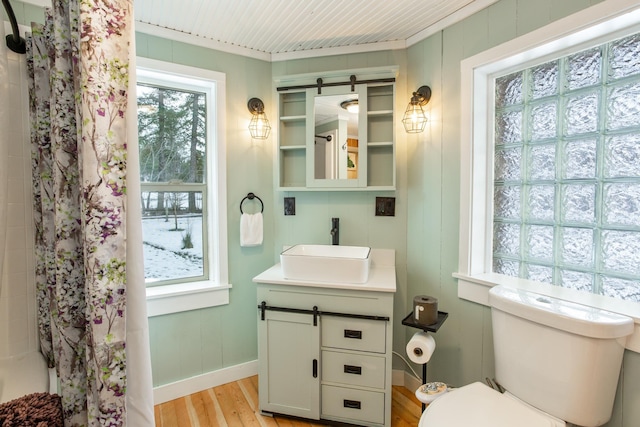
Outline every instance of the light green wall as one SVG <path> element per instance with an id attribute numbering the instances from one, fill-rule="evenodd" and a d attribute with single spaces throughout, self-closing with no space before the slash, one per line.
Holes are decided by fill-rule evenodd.
<path id="1" fill-rule="evenodd" d="M 298 243 L 330 243 L 331 217 L 340 217 L 340 244 L 396 249 L 398 288 L 395 310 L 400 319 L 405 315 L 406 263 L 406 156 L 404 134 L 399 134 L 397 192 L 275 192 L 273 161 L 275 140 L 251 141 L 247 129 L 249 117 L 245 102 L 255 95 L 265 102 L 267 115 L 275 126 L 277 109 L 272 99 L 272 79 L 279 75 L 326 71 L 384 66 L 399 66 L 401 70 L 397 83 L 398 94 L 405 94 L 406 50 L 389 51 L 315 59 L 268 63 L 138 33 L 135 38 L 138 56 L 209 69 L 227 73 L 227 170 L 229 253 L 230 280 L 233 285 L 230 305 L 150 318 L 149 322 L 154 386 L 158 386 L 215 370 L 254 360 L 257 356 L 256 322 L 257 318 L 255 286 L 250 279 L 275 263 L 283 246 Z M 250 190 L 265 201 L 265 244 L 258 248 L 239 248 L 239 202 Z M 396 217 L 374 217 L 375 196 L 396 196 Z M 284 216 L 284 196 L 296 198 L 296 216 Z M 409 96 L 399 95 L 396 108 L 402 112 L 408 101 Z M 402 338 L 404 329 L 399 320 L 393 324 L 395 334 Z M 400 339 L 395 342 L 397 351 L 404 351 L 404 342 Z"/>
<path id="2" fill-rule="evenodd" d="M 285 245 L 300 243 L 331 243 L 331 217 L 340 217 L 340 244 L 368 246 L 375 248 L 395 249 L 396 253 L 397 289 L 394 303 L 394 337 L 394 350 L 404 354 L 406 343 L 403 339 L 405 327 L 400 322 L 407 313 L 407 293 L 407 215 L 408 199 L 407 195 L 406 136 L 405 132 L 396 132 L 397 158 L 396 192 L 276 192 L 275 239 L 275 255 Z M 400 120 L 411 95 L 406 86 L 407 59 L 405 50 L 386 51 L 277 62 L 273 63 L 273 78 L 293 74 L 316 73 L 321 78 L 323 72 L 385 66 L 399 66 L 399 74 L 396 78 L 396 126 L 402 127 Z M 374 213 L 376 196 L 396 197 L 395 217 L 376 217 Z M 296 216 L 283 216 L 284 197 L 296 197 Z M 402 362 L 394 357 L 394 369 L 404 369 Z"/>
<path id="3" fill-rule="evenodd" d="M 408 140 L 408 168 L 407 273 L 408 281 L 407 296 L 427 294 L 438 297 L 440 309 L 449 312 L 449 318 L 436 335 L 437 349 L 429 365 L 429 381 L 437 380 L 459 385 L 493 376 L 493 356 L 490 312 L 488 308 L 457 298 L 457 284 L 451 274 L 457 270 L 458 255 L 460 144 L 460 62 L 464 59 L 599 2 L 581 0 L 559 1 L 503 0 L 409 48 L 408 59 L 407 84 L 409 88 L 427 84 L 433 89 L 433 95 L 428 107 L 432 119 L 426 133 Z M 621 379 L 612 420 L 608 423 L 608 427 L 636 427 L 640 421 L 640 384 L 637 380 L 640 369 L 640 354 L 626 351 Z M 405 340 L 414 332 L 407 330 Z"/>
<path id="4" fill-rule="evenodd" d="M 230 281 L 233 285 L 230 305 L 149 319 L 154 383 L 160 385 L 253 360 L 257 356 L 256 329 L 256 293 L 251 278 L 277 261 L 281 245 L 296 243 L 329 243 L 330 217 L 341 217 L 341 243 L 396 249 L 398 288 L 395 300 L 394 349 L 402 353 L 406 342 L 415 331 L 399 324 L 415 295 L 426 294 L 438 297 L 441 310 L 449 312 L 449 319 L 436 335 L 437 349 L 429 365 L 429 379 L 460 385 L 493 375 L 492 340 L 489 309 L 458 299 L 456 282 L 450 275 L 457 269 L 458 243 L 460 132 L 460 61 L 468 57 L 594 4 L 600 0 L 501 0 L 493 5 L 405 50 L 368 53 L 269 63 L 205 49 L 137 33 L 136 43 L 139 56 L 206 68 L 227 73 L 227 160 Z M 398 131 L 397 191 L 384 193 L 346 192 L 281 193 L 274 190 L 274 140 L 252 141 L 246 130 L 249 119 L 245 101 L 254 96 L 264 99 L 273 126 L 276 118 L 271 79 L 280 75 L 383 66 L 399 65 L 396 107 L 399 120 L 413 90 L 424 84 L 431 86 L 433 95 L 427 109 L 431 119 L 425 132 L 417 136 Z M 613 417 L 606 427 L 635 427 L 640 421 L 640 354 L 626 352 Z M 265 201 L 265 244 L 257 248 L 239 248 L 239 201 L 251 190 Z M 373 211 L 375 195 L 396 196 L 396 217 L 374 217 Z M 40 8 L 14 1 L 13 5 L 20 23 L 42 21 Z M 296 216 L 283 216 L 283 199 L 286 195 L 296 197 Z M 394 357 L 394 368 L 401 369 L 403 365 Z"/>
<path id="5" fill-rule="evenodd" d="M 251 139 L 247 127 L 251 116 L 247 108 L 247 101 L 252 97 L 260 98 L 269 106 L 271 102 L 271 63 L 224 53 L 143 34 L 136 33 L 136 48 L 139 56 L 218 71 L 226 74 L 226 99 L 227 195 L 229 278 L 233 286 L 230 292 L 230 305 L 150 318 L 149 322 L 154 386 L 161 385 L 254 360 L 257 356 L 256 314 L 257 310 L 255 285 L 251 281 L 254 276 L 272 265 L 274 257 L 274 218 L 277 213 L 274 201 L 272 178 L 274 174 L 272 156 L 273 138 L 263 141 Z M 240 248 L 239 239 L 240 202 L 250 191 L 258 195 L 264 201 L 264 246 Z M 244 209 L 253 213 L 251 203 L 244 202 Z"/>

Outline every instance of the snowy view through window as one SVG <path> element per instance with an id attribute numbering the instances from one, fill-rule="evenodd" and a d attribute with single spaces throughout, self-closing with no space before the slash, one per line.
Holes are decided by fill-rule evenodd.
<path id="1" fill-rule="evenodd" d="M 179 216 L 178 221 L 178 231 L 175 230 L 173 217 L 149 217 L 143 218 L 143 229 L 145 276 L 147 282 L 201 276 L 203 272 L 202 229 L 202 216 Z M 187 230 L 191 230 L 193 248 L 183 248 L 183 238 Z"/>
<path id="2" fill-rule="evenodd" d="M 207 191 L 206 186 L 206 110 L 204 93 L 140 84 L 137 87 L 139 147 L 140 152 L 142 223 L 145 279 L 148 284 L 174 283 L 180 281 L 205 280 L 207 276 L 206 261 L 206 223 L 203 214 Z"/>

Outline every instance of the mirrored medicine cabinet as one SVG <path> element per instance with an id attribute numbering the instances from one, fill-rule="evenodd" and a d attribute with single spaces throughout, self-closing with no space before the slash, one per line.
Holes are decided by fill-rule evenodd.
<path id="1" fill-rule="evenodd" d="M 324 76 L 312 75 L 289 76 L 276 80 L 278 107 L 278 161 L 277 168 L 279 190 L 287 191 L 340 190 L 395 190 L 395 79 L 398 68 L 384 68 L 337 72 Z M 356 84 L 348 84 L 355 77 Z M 324 86 L 318 86 L 321 80 Z"/>

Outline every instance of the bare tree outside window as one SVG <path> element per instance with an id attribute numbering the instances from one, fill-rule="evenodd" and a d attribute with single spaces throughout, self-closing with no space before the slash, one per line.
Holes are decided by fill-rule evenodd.
<path id="1" fill-rule="evenodd" d="M 178 280 L 183 281 L 206 279 L 205 257 L 206 253 L 206 221 L 203 215 L 206 190 L 207 139 L 206 130 L 206 95 L 202 93 L 145 84 L 137 84 L 138 124 L 142 192 L 143 234 L 145 261 L 145 277 L 148 283 L 160 284 Z"/>

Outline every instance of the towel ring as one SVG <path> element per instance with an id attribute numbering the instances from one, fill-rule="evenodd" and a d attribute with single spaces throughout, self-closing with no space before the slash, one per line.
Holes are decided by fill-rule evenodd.
<path id="1" fill-rule="evenodd" d="M 240 210 L 241 214 L 243 214 L 242 205 L 243 204 L 245 200 L 250 199 L 248 200 L 253 200 L 254 198 L 260 201 L 261 207 L 261 214 L 264 210 L 264 204 L 262 200 L 257 196 L 254 193 L 250 192 L 241 200 L 240 205 Z"/>

